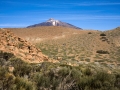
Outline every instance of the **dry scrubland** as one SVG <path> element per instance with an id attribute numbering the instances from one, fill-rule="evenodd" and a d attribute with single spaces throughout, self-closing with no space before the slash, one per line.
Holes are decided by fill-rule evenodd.
<path id="1" fill-rule="evenodd" d="M 105 65 L 120 65 L 120 55 L 119 57 L 120 49 L 120 40 L 119 42 L 120 36 L 120 28 L 116 28 L 116 29 L 104 32 L 91 30 L 81 30 L 69 28 L 61 27 L 50 26 L 46 27 L 41 27 L 29 28 L 13 29 L 9 29 L 13 32 L 19 36 L 29 41 L 34 43 L 38 47 L 40 48 L 42 52 L 51 58 L 58 60 L 62 63 L 70 64 L 75 65 L 79 65 L 79 63 L 87 63 L 91 62 L 101 63 Z"/>

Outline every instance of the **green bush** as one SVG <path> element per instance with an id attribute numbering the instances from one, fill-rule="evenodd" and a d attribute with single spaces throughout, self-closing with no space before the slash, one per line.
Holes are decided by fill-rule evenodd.
<path id="1" fill-rule="evenodd" d="M 11 60 L 11 64 L 15 69 L 13 72 L 15 76 L 20 76 L 29 75 L 31 72 L 32 68 L 30 64 L 24 62 L 20 59 L 18 58 L 13 59 Z"/>
<path id="2" fill-rule="evenodd" d="M 14 76 L 12 74 L 8 73 L 8 72 L 7 68 L 3 67 L 0 67 L 0 90 L 11 90 L 12 86 L 13 88 L 14 80 Z"/>
<path id="3" fill-rule="evenodd" d="M 35 88 L 32 83 L 32 82 L 29 81 L 23 78 L 17 77 L 16 76 L 15 83 L 15 88 L 14 86 L 13 90 L 35 90 Z"/>

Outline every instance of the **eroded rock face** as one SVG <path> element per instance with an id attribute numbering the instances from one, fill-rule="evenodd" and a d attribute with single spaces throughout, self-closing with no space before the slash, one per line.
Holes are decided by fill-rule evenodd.
<path id="1" fill-rule="evenodd" d="M 22 59 L 27 62 L 33 63 L 37 63 L 45 61 L 49 61 L 47 56 L 46 56 L 42 54 L 41 50 L 40 50 L 30 43 L 23 39 L 16 36 L 11 32 L 9 30 L 1 29 L 0 30 L 0 50 L 7 52 L 11 52 L 12 53 L 16 56 Z"/>

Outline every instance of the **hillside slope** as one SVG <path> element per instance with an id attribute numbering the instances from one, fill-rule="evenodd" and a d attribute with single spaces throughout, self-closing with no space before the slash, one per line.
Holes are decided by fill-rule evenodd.
<path id="1" fill-rule="evenodd" d="M 34 42 L 38 42 L 50 39 L 53 39 L 62 38 L 67 35 L 67 36 L 73 34 L 79 33 L 83 33 L 86 31 L 70 28 L 58 26 L 43 26 L 41 27 L 27 28 L 8 28 L 8 30 L 10 30 L 20 37 L 21 37 L 27 40 L 27 41 Z"/>
<path id="2" fill-rule="evenodd" d="M 119 40 L 120 35 L 118 33 L 120 32 L 119 27 L 117 31 L 116 30 L 112 30 L 104 32 L 91 30 L 81 30 L 69 28 L 64 27 L 52 26 L 47 27 L 46 25 L 46 27 L 42 27 L 28 28 L 9 29 L 17 35 L 24 38 L 25 39 L 36 44 L 36 46 L 40 48 L 44 54 L 48 55 L 51 58 L 59 60 L 62 63 L 72 64 L 87 63 L 91 62 L 113 65 L 120 65 L 119 55 L 120 51 L 119 46 L 120 45 Z"/>

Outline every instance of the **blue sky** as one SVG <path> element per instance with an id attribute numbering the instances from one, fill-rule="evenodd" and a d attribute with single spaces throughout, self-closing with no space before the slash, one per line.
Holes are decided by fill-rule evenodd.
<path id="1" fill-rule="evenodd" d="M 53 18 L 65 22 L 69 23 L 84 29 L 106 30 L 109 30 L 117 27 L 120 26 L 120 0 L 0 0 L 0 28 L 11 27 L 25 27 L 29 25 L 40 23 L 45 21 L 49 19 L 49 18 Z"/>

